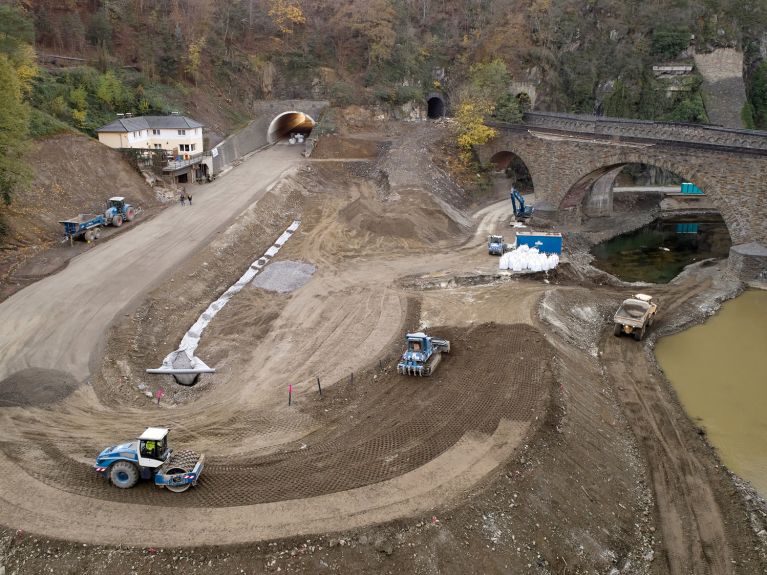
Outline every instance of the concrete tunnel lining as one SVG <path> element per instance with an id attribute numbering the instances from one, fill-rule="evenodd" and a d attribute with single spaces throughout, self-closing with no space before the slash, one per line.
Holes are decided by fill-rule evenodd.
<path id="1" fill-rule="evenodd" d="M 316 122 L 312 117 L 303 112 L 295 110 L 290 110 L 279 114 L 272 120 L 267 131 L 267 141 L 271 144 L 283 139 L 287 139 L 292 133 L 299 133 L 308 135 L 315 126 Z"/>

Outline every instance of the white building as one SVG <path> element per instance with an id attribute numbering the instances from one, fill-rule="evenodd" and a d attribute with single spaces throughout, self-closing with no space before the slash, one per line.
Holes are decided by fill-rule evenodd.
<path id="1" fill-rule="evenodd" d="M 115 148 L 161 149 L 169 152 L 175 157 L 183 157 L 197 155 L 203 153 L 203 125 L 192 119 L 181 115 L 173 114 L 166 116 L 152 116 L 122 117 L 102 127 L 97 130 L 99 141 L 110 147 Z"/>

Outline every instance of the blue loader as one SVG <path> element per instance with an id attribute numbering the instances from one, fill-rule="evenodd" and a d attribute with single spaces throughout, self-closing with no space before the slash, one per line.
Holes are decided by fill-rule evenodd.
<path id="1" fill-rule="evenodd" d="M 399 374 L 407 375 L 430 376 L 434 371 L 441 360 L 441 353 L 450 353 L 450 341 L 430 337 L 422 332 L 408 333 L 406 337 L 407 348 L 403 354 L 397 368 Z"/>
<path id="2" fill-rule="evenodd" d="M 204 465 L 204 456 L 188 450 L 175 453 L 168 447 L 167 440 L 169 429 L 157 427 L 148 427 L 138 439 L 106 448 L 97 457 L 94 469 L 118 488 L 126 489 L 135 486 L 139 479 L 153 479 L 156 486 L 166 487 L 171 491 L 179 493 L 185 491 L 197 483 Z"/>

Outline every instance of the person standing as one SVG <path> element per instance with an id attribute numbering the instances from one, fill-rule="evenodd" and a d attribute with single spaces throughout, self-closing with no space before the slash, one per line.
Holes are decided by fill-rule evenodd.
<path id="1" fill-rule="evenodd" d="M 182 206 L 186 205 L 185 204 L 185 194 L 183 190 L 182 190 L 179 195 L 179 200 Z"/>
<path id="2" fill-rule="evenodd" d="M 186 193 L 186 198 L 190 206 L 192 205 L 192 195 L 188 193 Z"/>

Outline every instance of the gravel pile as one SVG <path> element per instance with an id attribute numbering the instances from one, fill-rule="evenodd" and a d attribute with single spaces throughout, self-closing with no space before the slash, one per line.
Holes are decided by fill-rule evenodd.
<path id="1" fill-rule="evenodd" d="M 275 262 L 268 266 L 258 275 L 253 280 L 252 285 L 259 288 L 280 293 L 289 293 L 303 286 L 309 281 L 316 270 L 315 266 L 309 263 L 292 261 Z"/>

